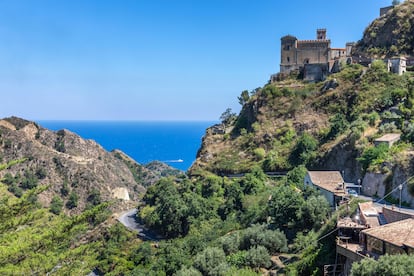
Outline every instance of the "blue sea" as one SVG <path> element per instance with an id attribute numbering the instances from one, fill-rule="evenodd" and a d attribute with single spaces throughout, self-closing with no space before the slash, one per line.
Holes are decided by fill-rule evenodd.
<path id="1" fill-rule="evenodd" d="M 134 122 L 112 121 L 37 121 L 41 126 L 53 130 L 67 129 L 80 135 L 81 137 L 94 140 L 100 144 L 107 150 L 120 149 L 139 163 L 146 164 L 152 161 L 156 160 L 165 162 L 175 168 L 185 171 L 189 168 L 194 161 L 198 150 L 201 144 L 201 140 L 207 128 L 217 122 L 148 122 L 138 121 Z"/>

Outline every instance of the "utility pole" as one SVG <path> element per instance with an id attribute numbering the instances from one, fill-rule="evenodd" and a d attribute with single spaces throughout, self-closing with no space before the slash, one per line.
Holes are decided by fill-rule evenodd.
<path id="1" fill-rule="evenodd" d="M 402 193 L 402 189 L 403 187 L 401 183 L 398 187 L 400 191 L 399 202 L 399 207 L 401 210 L 401 205 Z"/>

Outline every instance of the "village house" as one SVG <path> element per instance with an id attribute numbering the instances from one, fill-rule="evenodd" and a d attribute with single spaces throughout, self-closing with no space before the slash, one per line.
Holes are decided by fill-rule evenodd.
<path id="1" fill-rule="evenodd" d="M 414 253 L 414 219 L 410 218 L 405 220 L 391 223 L 381 226 L 362 230 L 361 240 L 365 253 L 371 257 L 378 258 L 379 256 L 387 254 L 391 255 L 398 254 L 407 254 Z"/>
<path id="2" fill-rule="evenodd" d="M 368 257 L 377 259 L 379 256 L 387 254 L 410 254 L 414 253 L 414 213 L 407 212 L 400 208 L 388 207 L 378 207 L 374 206 L 373 202 L 358 203 L 357 213 L 352 217 L 346 217 L 338 220 L 337 225 L 338 230 L 336 251 L 337 253 L 337 262 L 333 265 L 327 265 L 326 267 L 335 272 L 341 271 L 346 275 L 348 275 L 353 262 L 356 262 Z"/>
<path id="3" fill-rule="evenodd" d="M 391 72 L 395 74 L 402 75 L 407 72 L 407 59 L 404 57 L 395 57 L 387 60 L 387 66 L 388 72 Z"/>
<path id="4" fill-rule="evenodd" d="M 346 190 L 345 183 L 340 172 L 338 171 L 308 171 L 306 175 L 304 180 L 304 184 L 308 186 L 314 187 L 326 198 L 329 203 L 330 207 L 335 208 L 343 198 L 346 194 Z"/>

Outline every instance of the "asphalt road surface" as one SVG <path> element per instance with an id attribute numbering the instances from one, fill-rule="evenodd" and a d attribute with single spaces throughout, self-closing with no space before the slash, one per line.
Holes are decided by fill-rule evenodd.
<path id="1" fill-rule="evenodd" d="M 137 234 L 141 239 L 146 240 L 154 241 L 158 241 L 163 237 L 161 237 L 155 233 L 147 229 L 146 229 L 144 225 L 139 223 L 136 221 L 136 217 L 137 209 L 131 209 L 121 215 L 118 219 L 122 224 L 132 231 L 137 232 Z"/>

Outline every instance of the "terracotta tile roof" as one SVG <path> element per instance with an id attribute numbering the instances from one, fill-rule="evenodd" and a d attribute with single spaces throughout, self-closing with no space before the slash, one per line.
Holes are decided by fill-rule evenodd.
<path id="1" fill-rule="evenodd" d="M 404 245 L 407 245 L 414 248 L 414 219 L 407 219 L 405 220 L 396 222 L 384 225 L 377 227 L 364 230 L 362 232 L 366 234 L 376 238 L 401 247 Z"/>
<path id="2" fill-rule="evenodd" d="M 345 191 L 343 190 L 342 185 L 344 181 L 339 171 L 308 171 L 309 176 L 313 184 L 317 186 L 333 193 L 337 195 L 345 195 Z"/>

